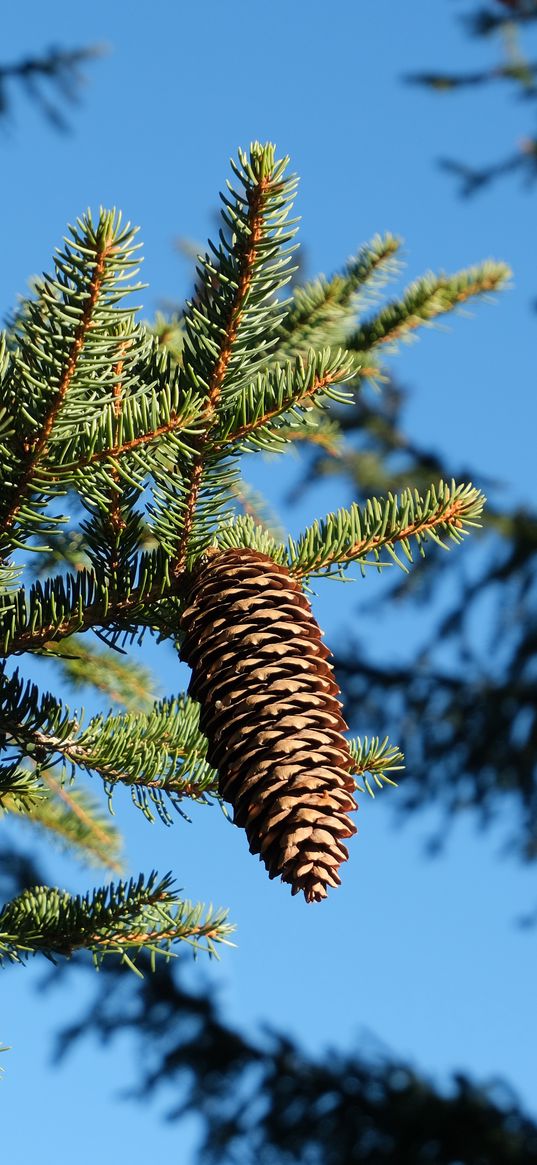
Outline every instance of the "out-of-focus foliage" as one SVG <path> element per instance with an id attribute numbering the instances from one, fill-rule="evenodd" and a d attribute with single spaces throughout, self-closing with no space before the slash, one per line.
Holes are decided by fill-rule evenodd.
<path id="1" fill-rule="evenodd" d="M 300 488 L 327 477 L 340 476 L 351 498 L 362 502 L 380 489 L 403 489 L 411 481 L 419 487 L 434 474 L 471 473 L 489 493 L 482 531 L 462 561 L 455 556 L 441 559 L 444 580 L 442 613 L 431 620 L 426 649 L 409 653 L 407 661 L 395 667 L 384 658 L 374 658 L 358 643 L 342 645 L 337 653 L 338 670 L 351 720 L 357 717 L 382 736 L 395 719 L 402 724 L 402 742 L 407 768 L 396 806 L 404 813 L 436 802 L 442 810 L 442 836 L 460 809 L 477 808 L 485 825 L 498 817 L 509 820 L 509 840 L 513 849 L 529 861 L 537 858 L 537 514 L 532 510 L 509 506 L 500 482 L 484 481 L 474 467 L 448 465 L 433 449 L 419 447 L 404 429 L 405 393 L 393 382 L 379 395 L 366 394 L 340 418 L 348 445 L 338 459 L 316 452 Z M 424 561 L 421 572 L 395 578 L 380 601 L 388 609 L 393 602 L 425 610 L 438 585 L 439 558 Z"/>
<path id="2" fill-rule="evenodd" d="M 102 981 L 86 1014 L 59 1037 L 58 1054 L 63 1054 L 84 1035 L 99 1036 L 105 1041 L 131 1032 L 136 1038 L 137 1083 L 129 1095 L 137 1105 L 164 1094 L 171 1120 L 192 1114 L 200 1119 L 199 1165 L 428 1165 L 527 1165 L 537 1158 L 537 1126 L 522 1110 L 514 1094 L 498 1080 L 478 1085 L 459 1072 L 443 1092 L 406 1063 L 371 1050 L 328 1050 L 321 1056 L 311 1056 L 290 1038 L 275 1030 L 253 1039 L 226 1025 L 209 993 L 195 994 L 184 987 L 176 969 L 161 964 L 141 982 L 129 981 L 105 965 Z"/>
<path id="3" fill-rule="evenodd" d="M 469 35 L 494 44 L 497 55 L 496 63 L 469 70 L 437 71 L 430 69 L 407 77 L 407 82 L 424 86 L 438 94 L 502 85 L 536 110 L 537 104 L 537 58 L 531 55 L 534 50 L 535 37 L 534 26 L 537 21 L 537 3 L 533 0 L 491 0 L 487 3 L 478 3 L 474 0 L 465 0 L 459 7 L 459 13 L 463 8 L 462 22 Z M 516 144 L 496 160 L 477 166 L 459 159 L 441 158 L 439 165 L 458 180 L 460 193 L 466 197 L 474 194 L 500 177 L 517 174 L 526 185 L 532 185 L 537 178 L 537 130 L 523 133 Z M 485 46 L 484 57 L 488 58 Z"/>
<path id="4" fill-rule="evenodd" d="M 66 110 L 79 104 L 81 92 L 87 81 L 83 66 L 106 52 L 104 45 L 91 45 L 73 50 L 54 47 L 38 56 L 29 56 L 8 64 L 0 64 L 0 120 L 11 122 L 16 98 L 20 90 L 54 129 L 64 132 L 70 128 Z"/>

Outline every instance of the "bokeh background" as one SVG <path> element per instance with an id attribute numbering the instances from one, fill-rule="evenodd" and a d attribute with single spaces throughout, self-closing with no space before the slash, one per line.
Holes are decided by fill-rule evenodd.
<path id="1" fill-rule="evenodd" d="M 14 89 L 0 130 L 2 235 L 0 306 L 7 313 L 34 273 L 46 269 L 67 223 L 88 206 L 115 205 L 142 228 L 146 288 L 140 297 L 144 317 L 183 298 L 191 286 L 191 265 L 176 240 L 200 242 L 215 231 L 216 196 L 228 175 L 228 157 L 255 138 L 274 140 L 301 177 L 299 196 L 303 274 L 330 273 L 377 231 L 391 230 L 405 238 L 406 280 L 432 269 L 452 270 L 490 256 L 506 260 L 514 270 L 512 289 L 424 333 L 397 356 L 397 375 L 407 388 L 406 431 L 453 462 L 503 483 L 506 498 L 529 506 L 534 501 L 536 409 L 533 368 L 535 275 L 534 203 L 516 181 L 492 183 L 479 198 L 464 201 L 435 161 L 440 156 L 462 156 L 483 164 L 522 135 L 527 112 L 500 87 L 438 95 L 404 83 L 402 75 L 429 69 L 472 69 L 494 61 L 499 46 L 468 38 L 456 18 L 458 6 L 445 0 L 286 2 L 200 0 L 196 5 L 160 2 L 128 8 L 95 0 L 91 6 L 29 2 L 3 13 L 3 59 L 16 60 L 54 45 L 106 44 L 107 52 L 83 68 L 88 82 L 77 105 L 66 109 L 69 130 L 56 133 L 34 101 Z M 471 812 L 457 820 L 436 860 L 426 857 L 427 840 L 442 829 L 437 810 L 427 806 L 407 822 L 394 812 L 397 790 L 362 802 L 359 828 L 341 890 L 319 907 L 309 907 L 269 880 L 217 808 L 196 808 L 192 823 L 151 826 L 118 794 L 115 811 L 126 837 L 128 870 L 172 869 L 188 896 L 229 906 L 238 945 L 213 966 L 202 961 L 184 970 L 188 980 L 219 996 L 226 1019 L 248 1033 L 264 1022 L 286 1031 L 316 1053 L 328 1045 L 394 1052 L 447 1087 L 451 1071 L 463 1068 L 481 1081 L 504 1077 L 537 1117 L 537 1018 L 534 1010 L 536 931 L 517 924 L 536 904 L 535 872 L 504 851 L 514 809 L 507 797 L 495 825 L 483 834 Z M 86 973 L 63 976 L 55 988 L 42 964 L 6 972 L 1 982 L 0 1037 L 10 1047 L 0 1088 L 4 1150 L 15 1165 L 37 1154 L 46 1162 L 75 1146 L 79 1165 L 126 1152 L 132 1162 L 163 1154 L 189 1165 L 197 1133 L 195 1121 L 164 1123 L 165 1093 L 154 1106 L 119 1101 L 141 1069 L 127 1035 L 107 1047 L 85 1040 L 56 1068 L 50 1060 L 56 1031 L 78 1015 L 92 986 Z M 362 582 L 319 584 L 314 607 L 332 646 L 357 636 L 375 658 L 398 662 L 426 636 L 427 610 L 373 612 L 368 604 L 385 582 L 372 572 Z M 305 465 L 294 455 L 285 461 L 252 460 L 249 480 L 268 496 L 291 532 L 348 498 L 337 479 L 324 480 L 291 502 Z M 162 696 L 184 688 L 187 676 L 171 651 L 146 642 L 140 657 L 156 671 Z M 78 890 L 88 885 L 88 873 L 47 849 L 39 853 L 50 881 Z M 372 726 L 356 717 L 353 729 L 366 734 Z M 87 711 L 98 708 L 88 692 Z M 389 732 L 398 743 L 397 721 Z"/>

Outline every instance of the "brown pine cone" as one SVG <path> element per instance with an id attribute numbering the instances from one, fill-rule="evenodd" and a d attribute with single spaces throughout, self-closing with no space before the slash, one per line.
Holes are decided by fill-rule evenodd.
<path id="1" fill-rule="evenodd" d="M 320 630 L 306 597 L 287 569 L 260 552 L 245 548 L 213 553 L 194 581 L 181 622 L 185 635 L 180 655 L 193 669 L 188 693 L 201 704 L 200 726 L 209 740 L 208 760 L 219 772 L 219 792 L 234 808 L 234 822 L 246 830 L 251 853 L 259 853 L 272 879 L 278 875 L 292 886 L 293 895 L 302 890 L 308 903 L 326 897 L 327 887 L 341 884 L 337 869 L 349 854 L 341 840 L 357 831 L 347 814 L 357 808 L 353 796 L 352 759 L 343 733 L 347 726 L 341 715 L 340 693 Z"/>

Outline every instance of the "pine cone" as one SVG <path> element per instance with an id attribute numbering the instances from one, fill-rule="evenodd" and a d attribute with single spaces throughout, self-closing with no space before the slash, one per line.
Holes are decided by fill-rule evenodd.
<path id="1" fill-rule="evenodd" d="M 292 886 L 293 895 L 302 890 L 308 903 L 326 897 L 327 887 L 341 884 L 337 869 L 349 854 L 341 840 L 357 832 L 347 813 L 358 808 L 353 798 L 352 759 L 343 732 L 347 727 L 341 715 L 340 694 L 322 635 L 304 593 L 285 567 L 275 564 L 269 557 L 252 549 L 234 549 L 214 554 L 196 577 L 181 621 L 185 636 L 180 655 L 193 668 L 189 694 L 201 704 L 200 726 L 209 740 L 208 760 L 219 772 L 219 792 L 234 808 L 234 822 L 246 830 L 251 853 L 259 853 L 272 879 L 278 875 Z"/>

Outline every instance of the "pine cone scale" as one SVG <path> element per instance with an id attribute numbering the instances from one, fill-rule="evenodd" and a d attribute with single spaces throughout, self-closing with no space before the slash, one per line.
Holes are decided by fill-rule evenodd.
<path id="1" fill-rule="evenodd" d="M 211 696 L 213 675 L 218 674 L 219 698 L 225 696 L 227 692 L 236 690 L 238 675 L 246 677 L 249 691 L 266 691 L 269 686 L 271 691 L 292 693 L 307 690 L 317 690 L 331 695 L 337 699 L 338 687 L 332 675 L 316 675 L 311 673 L 311 662 L 301 660 L 303 666 L 297 669 L 288 664 L 285 668 L 276 664 L 246 668 L 240 666 L 240 660 L 235 667 L 227 666 L 219 669 L 216 665 L 208 669 L 206 677 L 196 686 L 195 691 L 204 699 Z M 191 695 L 195 686 L 191 685 Z M 338 699 L 338 707 L 342 707 Z"/>
<path id="2" fill-rule="evenodd" d="M 310 659 L 313 667 L 316 659 L 326 660 L 330 654 L 323 644 L 314 645 L 308 640 L 296 637 L 289 643 L 279 638 L 273 633 L 263 633 L 261 628 L 260 631 L 243 637 L 242 642 L 237 645 L 237 659 L 246 659 L 253 653 L 266 652 L 276 657 L 284 657 L 287 661 L 296 657 L 302 659 Z M 188 662 L 192 668 L 197 670 L 201 665 L 212 664 L 223 658 L 224 653 L 229 651 L 230 639 L 222 642 L 215 637 L 206 651 L 198 647 L 191 651 L 188 644 L 182 644 L 182 657 Z"/>
<path id="3" fill-rule="evenodd" d="M 200 725 L 208 740 L 208 760 L 219 772 L 220 795 L 233 805 L 235 823 L 246 830 L 251 853 L 259 853 L 272 879 L 278 876 L 291 885 L 292 893 L 303 892 L 307 902 L 325 898 L 328 887 L 341 884 L 337 870 L 349 854 L 342 840 L 357 831 L 348 814 L 356 809 L 351 755 L 343 733 L 347 727 L 342 715 L 339 690 L 325 645 L 306 596 L 287 570 L 259 552 L 243 549 L 215 552 L 193 582 L 181 620 L 184 637 L 180 655 L 193 669 L 188 693 L 201 704 Z"/>
<path id="4" fill-rule="evenodd" d="M 289 736 L 291 729 L 301 734 L 300 739 L 318 747 L 324 745 L 337 748 L 340 740 L 336 718 L 328 713 L 323 713 L 317 722 L 313 714 L 317 709 L 297 709 L 291 705 L 278 702 L 267 707 L 242 709 L 240 714 L 233 716 L 234 705 L 227 705 L 221 709 L 205 709 L 200 721 L 201 728 L 210 739 L 216 749 L 231 748 L 231 740 L 241 732 L 245 743 L 252 734 L 256 735 L 260 747 L 265 747 L 270 741 Z"/>

